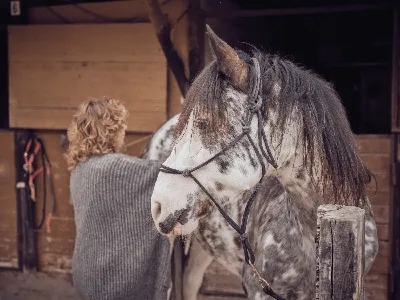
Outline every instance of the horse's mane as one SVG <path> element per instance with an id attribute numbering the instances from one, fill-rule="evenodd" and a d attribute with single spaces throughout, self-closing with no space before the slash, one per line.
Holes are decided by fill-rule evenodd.
<path id="1" fill-rule="evenodd" d="M 261 70 L 263 103 L 262 110 L 263 118 L 267 118 L 268 108 L 272 106 L 277 110 L 278 120 L 277 126 L 273 130 L 273 134 L 278 134 L 282 140 L 285 133 L 285 125 L 292 117 L 294 111 L 298 112 L 299 124 L 302 128 L 299 133 L 303 141 L 303 152 L 305 162 L 310 162 L 309 172 L 312 178 L 324 187 L 324 201 L 353 205 L 362 205 L 367 196 L 367 185 L 371 180 L 372 174 L 361 160 L 357 150 L 357 146 L 343 106 L 333 86 L 316 74 L 279 57 L 254 50 L 252 56 L 258 59 Z M 193 110 L 195 119 L 202 118 L 207 114 L 207 124 L 199 131 L 202 135 L 207 136 L 209 141 L 220 142 L 224 135 L 232 135 L 229 125 L 229 119 L 226 112 L 227 103 L 223 99 L 223 92 L 228 85 L 228 81 L 219 70 L 217 62 L 213 61 L 202 72 L 193 83 L 187 95 L 179 121 L 176 128 L 176 134 L 179 135 L 185 127 Z M 320 163 L 322 173 L 316 178 L 312 166 L 316 162 Z M 245 53 L 238 51 L 240 57 L 248 61 L 250 56 Z M 279 96 L 276 98 L 276 82 L 280 87 Z"/>

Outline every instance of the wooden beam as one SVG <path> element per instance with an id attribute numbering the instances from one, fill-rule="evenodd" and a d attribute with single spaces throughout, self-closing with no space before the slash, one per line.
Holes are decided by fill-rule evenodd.
<path id="1" fill-rule="evenodd" d="M 391 202 L 390 209 L 392 213 L 391 217 L 390 244 L 391 258 L 390 264 L 389 287 L 389 291 L 388 298 L 396 300 L 400 300 L 400 288 L 399 284 L 400 278 L 400 200 L 399 202 L 400 194 L 400 189 L 399 185 L 400 173 L 399 150 L 400 136 L 394 133 L 392 141 L 392 174 L 393 182 L 392 197 Z"/>
<path id="2" fill-rule="evenodd" d="M 207 18 L 227 19 L 249 17 L 272 16 L 283 16 L 294 15 L 317 14 L 324 14 L 346 12 L 352 12 L 372 10 L 387 10 L 392 8 L 393 6 L 388 4 L 374 5 L 352 5 L 332 6 L 310 7 L 287 8 L 275 9 L 242 10 L 208 11 L 203 11 L 204 16 Z"/>
<path id="3" fill-rule="evenodd" d="M 29 23 L 32 24 L 85 23 L 106 23 L 110 22 L 114 23 L 121 22 L 127 23 L 136 22 L 149 22 L 146 5 L 143 1 L 137 1 L 133 0 L 125 1 L 114 1 L 87 3 L 56 5 L 49 5 L 29 8 L 28 11 Z"/>
<path id="4" fill-rule="evenodd" d="M 204 44 L 205 22 L 204 16 L 200 13 L 201 11 L 201 0 L 191 0 L 188 5 L 189 21 L 188 40 L 189 38 L 189 83 L 191 84 L 195 78 L 204 66 Z"/>
<path id="5" fill-rule="evenodd" d="M 364 300 L 364 233 L 365 211 L 360 208 L 349 206 L 327 205 L 322 205 L 318 209 L 316 246 L 317 244 L 317 265 L 316 300 L 350 299 L 357 300 Z"/>
<path id="6" fill-rule="evenodd" d="M 0 271 L 5 271 L 9 270 L 14 271 L 22 271 L 22 234 L 20 224 L 20 211 L 21 211 L 15 187 L 15 180 L 18 172 L 15 166 L 15 136 L 13 131 L 5 130 L 0 130 L 0 140 L 3 146 L 0 149 L 0 179 L 0 208 L 1 206 L 0 215 Z M 21 156 L 20 161 L 24 159 Z"/>
<path id="7" fill-rule="evenodd" d="M 149 13 L 149 17 L 153 25 L 157 35 L 159 41 L 167 60 L 168 65 L 173 73 L 176 79 L 180 89 L 182 95 L 185 95 L 188 88 L 188 80 L 185 74 L 185 70 L 183 61 L 178 52 L 174 47 L 170 37 L 171 35 L 171 25 L 167 15 L 164 14 L 158 1 L 156 0 L 146 0 L 148 7 Z"/>
<path id="8" fill-rule="evenodd" d="M 400 44 L 399 21 L 398 11 L 396 8 L 393 12 L 393 24 L 392 29 L 393 27 L 392 46 L 392 73 L 391 96 L 391 108 L 392 112 L 391 121 L 392 132 L 400 133 L 399 115 L 399 111 L 400 107 L 399 102 L 400 101 L 399 97 L 398 84 L 400 67 L 399 66 L 400 58 L 399 60 Z"/>

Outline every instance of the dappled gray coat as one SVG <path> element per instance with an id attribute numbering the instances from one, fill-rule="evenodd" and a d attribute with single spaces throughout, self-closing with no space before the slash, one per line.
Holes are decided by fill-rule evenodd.
<path id="1" fill-rule="evenodd" d="M 140 300 L 159 300 L 166 299 L 170 281 L 170 264 L 169 243 L 168 239 L 157 232 L 151 217 L 150 199 L 158 173 L 159 163 L 154 161 L 147 161 L 121 154 L 108 154 L 101 156 L 94 156 L 87 161 L 79 164 L 72 170 L 70 183 L 71 199 L 74 206 L 76 229 L 76 239 L 72 265 L 73 271 L 73 281 L 78 293 L 83 300 L 89 299 L 102 300 Z"/>

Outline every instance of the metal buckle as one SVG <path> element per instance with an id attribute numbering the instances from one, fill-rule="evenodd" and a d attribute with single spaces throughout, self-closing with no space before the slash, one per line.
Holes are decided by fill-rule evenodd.
<path id="1" fill-rule="evenodd" d="M 182 171 L 182 175 L 185 177 L 190 177 L 191 171 L 188 169 L 186 169 Z"/>
<path id="2" fill-rule="evenodd" d="M 251 132 L 251 128 L 250 125 L 244 125 L 242 129 L 245 134 L 246 132 L 246 134 Z"/>

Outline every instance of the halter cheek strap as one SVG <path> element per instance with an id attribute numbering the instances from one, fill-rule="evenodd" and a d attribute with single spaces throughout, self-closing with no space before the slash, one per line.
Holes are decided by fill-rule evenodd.
<path id="1" fill-rule="evenodd" d="M 170 174 L 178 174 L 192 178 L 201 189 L 211 200 L 224 218 L 229 224 L 240 236 L 244 252 L 245 260 L 252 268 L 254 273 L 257 277 L 263 291 L 275 299 L 280 300 L 285 300 L 273 291 L 269 284 L 259 273 L 255 266 L 255 256 L 250 244 L 246 230 L 247 222 L 251 207 L 261 186 L 261 183 L 266 173 L 266 167 L 264 159 L 276 169 L 277 165 L 275 160 L 272 155 L 266 137 L 262 122 L 262 117 L 261 108 L 262 104 L 261 89 L 261 77 L 258 59 L 252 58 L 252 64 L 253 72 L 251 72 L 250 82 L 252 89 L 249 94 L 248 105 L 248 109 L 242 123 L 243 126 L 241 134 L 219 152 L 201 164 L 193 168 L 182 170 L 173 169 L 162 164 L 159 171 Z M 232 148 L 241 141 L 245 137 L 248 139 L 261 165 L 262 175 L 259 181 L 255 187 L 245 207 L 240 226 L 226 213 L 220 205 L 199 180 L 193 174 L 193 172 L 205 166 Z M 257 133 L 258 141 L 258 148 L 251 136 L 251 124 L 254 114 L 257 118 L 258 122 L 258 129 Z"/>

